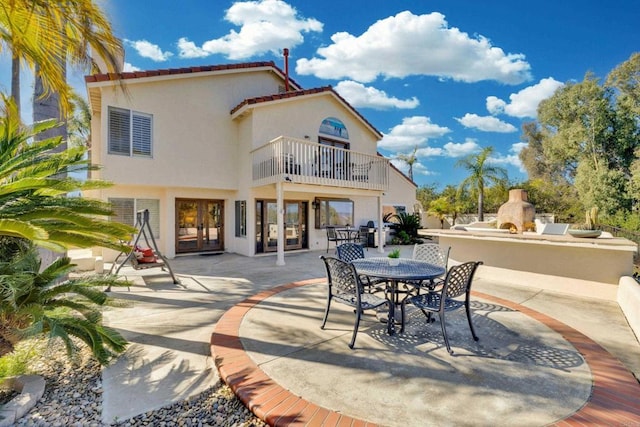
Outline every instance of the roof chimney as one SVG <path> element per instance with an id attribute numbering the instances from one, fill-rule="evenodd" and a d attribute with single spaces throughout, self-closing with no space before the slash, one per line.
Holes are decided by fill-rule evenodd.
<path id="1" fill-rule="evenodd" d="M 289 68 L 288 63 L 289 49 L 284 47 L 283 52 L 283 53 L 285 61 L 285 92 L 289 92 Z"/>

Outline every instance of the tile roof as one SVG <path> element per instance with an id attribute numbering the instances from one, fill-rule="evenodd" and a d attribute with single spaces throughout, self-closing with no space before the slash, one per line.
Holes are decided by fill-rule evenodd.
<path id="1" fill-rule="evenodd" d="M 324 87 L 302 90 L 292 91 L 246 99 L 232 109 L 230 113 L 232 115 L 241 109 L 246 106 L 285 99 L 321 93 L 328 92 L 336 97 L 350 110 L 357 116 L 380 137 L 382 137 L 381 132 L 376 129 L 367 119 L 354 108 L 340 95 L 330 86 L 322 86 Z"/>
<path id="2" fill-rule="evenodd" d="M 238 70 L 254 68 L 270 67 L 283 76 L 286 74 L 272 61 L 264 61 L 262 62 L 254 62 L 233 64 L 211 65 L 196 66 L 180 68 L 149 70 L 145 70 L 116 73 L 102 73 L 85 76 L 85 82 L 90 83 L 132 79 L 150 77 L 208 72 L 232 70 Z M 300 87 L 296 82 L 289 77 L 289 81 L 296 87 Z"/>

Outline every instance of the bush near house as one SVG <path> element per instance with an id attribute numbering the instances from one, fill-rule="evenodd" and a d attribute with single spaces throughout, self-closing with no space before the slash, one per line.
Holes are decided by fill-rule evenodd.
<path id="1" fill-rule="evenodd" d="M 409 214 L 405 212 L 400 212 L 400 213 L 390 215 L 384 219 L 392 223 L 391 227 L 394 235 L 391 241 L 392 244 L 412 244 L 421 242 L 422 240 L 418 238 L 418 231 L 421 227 L 420 220 L 420 216 L 417 214 Z"/>

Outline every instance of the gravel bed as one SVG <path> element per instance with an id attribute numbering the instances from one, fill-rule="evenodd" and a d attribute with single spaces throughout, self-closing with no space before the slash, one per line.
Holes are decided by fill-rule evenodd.
<path id="1" fill-rule="evenodd" d="M 16 426 L 60 427 L 65 426 L 86 427 L 123 426 L 129 427 L 146 426 L 196 426 L 263 427 L 267 425 L 254 416 L 235 396 L 227 386 L 219 382 L 200 394 L 184 401 L 177 402 L 169 406 L 142 414 L 128 420 L 118 420 L 113 424 L 103 424 L 101 419 L 102 405 L 102 396 L 101 367 L 89 357 L 90 353 L 85 350 L 79 352 L 73 360 L 69 361 L 62 345 L 45 346 L 41 344 L 42 350 L 38 359 L 33 362 L 32 366 L 33 373 L 41 375 L 45 378 L 46 384 L 45 392 L 42 398 L 30 412 L 16 422 Z"/>
<path id="2" fill-rule="evenodd" d="M 0 405 L 6 404 L 7 403 L 13 399 L 13 397 L 17 396 L 19 394 L 17 391 L 11 390 L 0 390 Z"/>

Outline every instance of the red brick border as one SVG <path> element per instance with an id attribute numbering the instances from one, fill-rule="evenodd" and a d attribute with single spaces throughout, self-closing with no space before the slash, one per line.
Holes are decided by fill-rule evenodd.
<path id="1" fill-rule="evenodd" d="M 222 379 L 234 392 L 239 399 L 258 417 L 273 426 L 376 426 L 371 423 L 356 419 L 317 405 L 293 394 L 276 383 L 261 370 L 245 352 L 238 333 L 244 315 L 258 303 L 280 292 L 310 284 L 321 283 L 324 279 L 312 279 L 279 286 L 248 298 L 230 309 L 221 317 L 211 337 L 211 353 Z M 593 385 L 591 397 L 583 407 L 570 416 L 553 424 L 559 427 L 595 425 L 640 425 L 640 384 L 624 365 L 593 340 L 558 320 L 516 303 L 483 293 L 473 292 L 475 296 L 494 302 L 520 312 L 548 326 L 560 334 L 580 352 L 589 366 L 593 376 Z"/>

